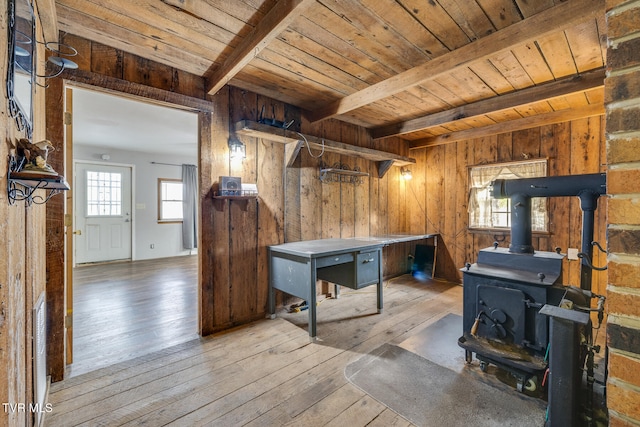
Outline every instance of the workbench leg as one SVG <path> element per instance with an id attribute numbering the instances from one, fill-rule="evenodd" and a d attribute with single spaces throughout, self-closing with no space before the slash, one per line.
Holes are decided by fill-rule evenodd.
<path id="1" fill-rule="evenodd" d="M 269 254 L 269 278 L 268 301 L 268 311 L 270 319 L 275 319 L 276 315 L 275 314 L 275 300 L 274 277 L 272 258 L 271 254 Z"/>
<path id="2" fill-rule="evenodd" d="M 382 313 L 383 309 L 383 266 L 382 253 L 382 249 L 378 249 L 378 261 L 379 269 L 378 274 L 377 297 L 377 308 L 378 313 Z"/>
<path id="3" fill-rule="evenodd" d="M 316 260 L 312 259 L 310 263 L 310 288 L 309 297 L 307 301 L 309 314 L 308 321 L 308 327 L 310 340 L 314 342 L 317 334 L 316 325 L 316 311 L 317 307 L 316 288 L 317 277 L 316 264 Z"/>

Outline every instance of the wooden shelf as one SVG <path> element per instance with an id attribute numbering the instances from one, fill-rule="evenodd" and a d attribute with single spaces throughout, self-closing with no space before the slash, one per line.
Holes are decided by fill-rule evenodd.
<path id="1" fill-rule="evenodd" d="M 238 190 L 224 190 L 220 191 L 215 191 L 213 197 L 215 199 L 224 199 L 239 200 L 243 200 L 254 199 L 258 197 L 258 193 L 256 191 Z"/>
<path id="2" fill-rule="evenodd" d="M 365 159 L 377 162 L 378 166 L 378 175 L 381 179 L 387 171 L 392 165 L 401 166 L 406 166 L 416 163 L 415 159 L 391 153 L 343 143 L 313 136 L 301 134 L 297 132 L 251 121 L 243 120 L 236 123 L 235 130 L 236 134 L 265 139 L 290 145 L 294 148 L 286 149 L 287 155 L 287 166 L 291 166 L 305 144 L 304 139 L 308 142 L 310 147 L 316 154 L 321 152 L 324 145 L 324 151 L 336 153 Z"/>

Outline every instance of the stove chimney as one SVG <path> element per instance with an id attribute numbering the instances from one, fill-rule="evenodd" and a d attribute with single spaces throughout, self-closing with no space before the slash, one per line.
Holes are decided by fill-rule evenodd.
<path id="1" fill-rule="evenodd" d="M 581 208 L 583 212 L 582 231 L 582 253 L 587 255 L 588 259 L 583 258 L 581 268 L 581 288 L 591 290 L 591 268 L 589 264 L 593 254 L 594 212 L 597 206 L 597 200 L 600 195 L 606 194 L 606 174 L 592 174 L 530 178 L 507 180 L 503 179 L 495 180 L 492 184 L 492 195 L 496 198 L 511 198 L 511 243 L 508 251 L 515 253 L 533 253 L 530 200 L 531 197 L 555 197 L 578 196 L 581 202 Z"/>

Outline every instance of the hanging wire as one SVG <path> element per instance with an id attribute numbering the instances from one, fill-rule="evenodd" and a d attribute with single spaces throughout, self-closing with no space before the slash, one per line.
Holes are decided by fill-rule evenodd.
<path id="1" fill-rule="evenodd" d="M 310 156 L 313 158 L 319 158 L 323 156 L 325 149 L 325 142 L 323 138 L 322 140 L 322 149 L 319 155 L 315 156 L 311 153 L 310 145 L 307 139 L 302 133 L 298 132 L 296 132 L 304 141 L 305 143 Z"/>

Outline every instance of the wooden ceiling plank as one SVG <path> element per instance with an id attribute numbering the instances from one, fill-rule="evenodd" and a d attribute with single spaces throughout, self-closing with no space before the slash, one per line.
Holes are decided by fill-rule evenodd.
<path id="1" fill-rule="evenodd" d="M 437 0 L 440 4 L 454 20 L 471 40 L 475 40 L 495 32 L 497 30 L 476 1 L 472 0 Z"/>
<path id="2" fill-rule="evenodd" d="M 518 7 L 523 16 L 526 18 L 550 8 L 554 6 L 554 0 L 538 0 L 534 1 L 524 0 L 515 0 Z"/>
<path id="3" fill-rule="evenodd" d="M 530 42 L 513 48 L 512 53 L 528 76 L 528 79 L 536 85 L 553 80 L 554 76 L 535 42 Z M 589 70 L 601 67 L 601 65 L 588 68 Z"/>
<path id="4" fill-rule="evenodd" d="M 596 20 L 591 20 L 572 28 L 567 29 L 565 32 L 578 72 L 582 72 L 586 70 L 605 66 L 598 32 L 598 28 Z"/>
<path id="5" fill-rule="evenodd" d="M 469 68 L 463 68 L 453 72 L 448 75 L 441 76 L 438 80 L 441 84 L 445 85 L 449 90 L 459 95 L 465 104 L 492 97 L 497 94 Z"/>
<path id="6" fill-rule="evenodd" d="M 380 57 L 379 60 L 387 62 L 386 57 L 399 58 L 404 65 L 402 69 L 403 71 L 409 68 L 414 64 L 423 62 L 430 58 L 425 52 L 406 40 L 402 35 L 397 32 L 395 26 L 391 26 L 386 23 L 376 14 L 366 7 L 363 7 L 359 2 L 355 2 L 339 0 L 324 0 L 323 5 L 329 8 L 332 12 L 346 20 L 353 26 L 356 31 L 364 35 L 365 39 L 371 42 L 381 45 L 381 50 L 385 53 L 385 57 Z"/>
<path id="7" fill-rule="evenodd" d="M 478 76 L 482 76 L 482 80 L 498 95 L 511 92 L 515 89 L 509 81 L 496 67 L 489 59 L 472 63 L 469 68 Z"/>
<path id="8" fill-rule="evenodd" d="M 526 117 L 520 119 L 479 128 L 471 129 L 459 132 L 442 135 L 418 141 L 414 141 L 410 143 L 410 150 L 444 144 L 452 142 L 477 138 L 508 132 L 512 132 L 552 124 L 566 122 L 573 120 L 600 115 L 604 114 L 604 104 L 595 104 L 580 108 L 574 108 Z"/>
<path id="9" fill-rule="evenodd" d="M 109 0 L 58 0 L 59 5 L 72 9 L 79 10 L 96 18 L 160 42 L 168 44 L 175 48 L 215 62 L 223 52 L 228 49 L 226 40 L 220 41 L 192 29 L 196 21 L 193 17 L 189 17 L 190 21 L 183 20 L 178 22 L 165 18 L 169 16 L 181 16 L 181 14 L 169 13 L 173 12 L 172 8 L 161 3 L 152 7 L 148 3 L 142 6 L 137 2 L 124 2 Z M 199 29 L 204 29 L 200 25 Z"/>
<path id="10" fill-rule="evenodd" d="M 402 56 L 396 53 L 386 45 L 375 40 L 368 31 L 364 31 L 353 24 L 349 18 L 341 14 L 336 13 L 331 9 L 327 7 L 323 3 L 320 7 L 314 8 L 305 16 L 309 19 L 321 23 L 321 27 L 326 31 L 345 41 L 362 54 L 369 57 L 371 67 L 375 70 L 382 68 L 391 75 L 395 75 L 408 69 L 413 65 L 404 60 Z"/>
<path id="11" fill-rule="evenodd" d="M 447 47 L 451 51 L 469 43 L 471 39 L 465 33 L 440 4 L 434 1 L 425 2 L 424 0 L 399 0 L 399 3 L 417 20 Z"/>
<path id="12" fill-rule="evenodd" d="M 357 48 L 355 43 L 351 43 L 335 34 L 336 23 L 334 21 L 321 27 L 318 23 L 304 16 L 298 21 L 293 22 L 290 28 L 303 35 L 318 44 L 344 58 L 344 61 L 354 63 L 369 71 L 370 78 L 375 80 L 376 83 L 396 74 L 393 69 L 379 63 L 373 58 Z M 362 80 L 371 81 L 368 78 Z"/>
<path id="13" fill-rule="evenodd" d="M 330 66 L 355 78 L 369 85 L 382 80 L 369 69 L 356 62 L 354 62 L 335 51 L 328 46 L 321 44 L 294 30 L 291 27 L 286 30 L 276 39 L 288 45 L 293 49 L 305 53 L 308 57 L 312 57 L 314 61 L 321 61 Z"/>
<path id="14" fill-rule="evenodd" d="M 508 50 L 491 57 L 490 61 L 509 82 L 516 90 L 523 89 L 531 86 L 535 84 L 518 59 L 514 55 L 512 50 Z M 549 80 L 553 79 L 552 74 Z"/>
<path id="15" fill-rule="evenodd" d="M 439 56 L 449 52 L 448 48 L 421 24 L 404 8 L 396 2 L 385 2 L 378 0 L 360 0 L 361 4 L 373 12 L 383 20 L 388 26 L 392 27 L 406 39 L 419 49 L 423 51 L 430 57 Z"/>
<path id="16" fill-rule="evenodd" d="M 469 66 L 472 62 L 489 58 L 514 46 L 534 39 L 543 37 L 604 13 L 604 2 L 600 0 L 592 0 L 578 1 L 573 0 L 560 4 L 497 32 L 468 44 L 448 54 L 443 55 L 428 62 L 396 75 L 365 89 L 333 102 L 321 109 L 306 114 L 309 121 L 314 122 L 339 115 L 367 104 L 392 95 L 456 69 Z"/>
<path id="17" fill-rule="evenodd" d="M 230 32 L 234 38 L 237 36 L 243 37 L 251 32 L 252 25 L 247 25 L 247 20 L 240 19 L 229 14 L 225 11 L 208 2 L 200 0 L 160 0 L 164 3 L 184 12 L 194 18 L 205 21 L 224 31 Z M 247 10 L 248 17 L 255 14 L 255 10 Z M 232 3 L 238 3 L 242 4 L 242 2 L 229 2 Z"/>
<path id="18" fill-rule="evenodd" d="M 497 30 L 500 30 L 522 20 L 520 13 L 514 2 L 511 0 L 476 0 L 484 12 Z"/>
<path id="19" fill-rule="evenodd" d="M 587 90 L 603 87 L 606 70 L 601 68 L 576 77 L 568 78 L 491 98 L 404 122 L 378 128 L 372 130 L 372 137 L 376 139 L 413 132 L 433 126 L 439 125 L 463 117 L 471 117 L 514 108 L 532 103 L 581 93 Z"/>
<path id="20" fill-rule="evenodd" d="M 251 32 L 242 41 L 233 51 L 224 63 L 207 80 L 207 93 L 214 94 L 227 83 L 243 68 L 263 49 L 274 39 L 287 28 L 290 24 L 295 19 L 309 7 L 315 3 L 315 0 L 281 0 L 275 5 Z"/>
<path id="21" fill-rule="evenodd" d="M 564 31 L 555 34 L 551 34 L 541 38 L 537 42 L 543 55 L 553 74 L 556 79 L 575 74 L 578 72 Z"/>
<path id="22" fill-rule="evenodd" d="M 149 59 L 198 75 L 202 75 L 206 69 L 210 66 L 211 62 L 198 56 L 194 56 L 182 50 L 156 40 L 134 32 L 108 22 L 58 4 L 57 9 L 59 20 L 59 28 L 63 31 Z M 79 27 L 73 23 L 78 21 L 86 23 L 84 27 Z M 148 55 L 151 50 L 154 55 Z"/>

